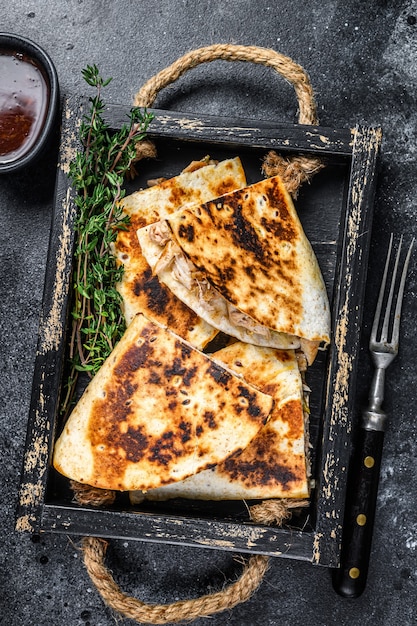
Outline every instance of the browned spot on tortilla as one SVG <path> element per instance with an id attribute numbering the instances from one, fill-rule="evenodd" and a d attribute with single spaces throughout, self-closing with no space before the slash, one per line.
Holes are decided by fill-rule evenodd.
<path id="1" fill-rule="evenodd" d="M 194 229 L 192 225 L 188 224 L 187 226 L 182 226 L 182 224 L 179 228 L 179 236 L 184 239 L 185 239 L 189 242 L 192 242 L 194 239 Z"/>
<path id="2" fill-rule="evenodd" d="M 192 330 L 195 325 L 198 321 L 197 315 L 186 305 L 176 298 L 168 288 L 161 284 L 156 276 L 153 276 L 149 265 L 142 273 L 138 273 L 133 279 L 131 283 L 131 291 L 134 295 L 138 303 L 143 303 L 142 309 L 150 315 L 173 330 L 179 335 L 185 337 L 188 331 Z"/>
<path id="3" fill-rule="evenodd" d="M 94 462 L 92 484 L 101 485 L 106 484 L 115 489 L 123 489 L 125 473 L 132 463 L 141 463 L 145 473 L 156 473 L 161 483 L 173 481 L 170 472 L 179 459 L 203 458 L 206 454 L 210 460 L 217 455 L 206 432 L 223 428 L 222 416 L 235 420 L 236 428 L 253 420 L 260 426 L 266 421 L 271 407 L 270 399 L 250 390 L 241 381 L 189 345 L 156 324 L 149 322 L 137 324 L 143 319 L 139 315 L 128 329 L 137 328 L 134 342 L 131 338 L 117 356 L 112 368 L 96 390 L 90 405 L 88 426 L 86 438 L 90 445 Z M 207 408 L 203 398 L 211 398 L 215 409 Z M 225 401 L 228 409 L 223 410 Z M 246 401 L 241 405 L 242 398 Z"/>
<path id="4" fill-rule="evenodd" d="M 292 457 L 292 462 L 276 453 L 271 456 L 271 450 L 279 450 L 279 438 L 277 434 L 266 426 L 257 436 L 246 449 L 239 453 L 235 453 L 228 459 L 218 466 L 218 471 L 222 474 L 226 474 L 230 480 L 236 481 L 248 487 L 281 485 L 284 490 L 289 491 L 297 481 L 304 480 L 305 474 L 304 462 L 301 457 L 297 464 Z"/>
<path id="5" fill-rule="evenodd" d="M 296 255 L 296 244 L 300 235 L 298 224 L 293 221 L 291 210 L 287 203 L 287 198 L 277 179 L 270 179 L 263 184 L 261 198 L 257 192 L 249 193 L 247 189 L 241 189 L 204 203 L 195 209 L 185 209 L 176 228 L 176 235 L 186 254 L 199 271 L 203 272 L 209 281 L 226 299 L 256 320 L 259 315 L 259 298 L 270 298 L 272 278 L 280 288 L 274 291 L 275 304 L 270 308 L 269 318 L 262 322 L 274 329 L 275 311 L 285 309 L 288 325 L 286 332 L 294 331 L 303 314 L 298 261 Z M 255 201 L 264 202 L 261 206 L 255 205 Z M 244 305 L 240 302 L 244 295 Z"/>
<path id="6" fill-rule="evenodd" d="M 303 428 L 303 410 L 300 402 L 294 400 L 290 400 L 278 411 L 281 419 L 289 425 L 289 429 L 287 437 L 291 442 L 303 436 L 304 429 Z"/>
<path id="7" fill-rule="evenodd" d="M 186 189 L 176 186 L 172 186 L 171 180 L 167 180 L 165 184 L 163 182 L 162 187 L 166 186 L 170 187 L 170 194 L 168 202 L 171 206 L 180 207 L 188 202 L 191 197 L 195 203 L 199 200 L 195 198 L 197 191 L 195 190 Z"/>

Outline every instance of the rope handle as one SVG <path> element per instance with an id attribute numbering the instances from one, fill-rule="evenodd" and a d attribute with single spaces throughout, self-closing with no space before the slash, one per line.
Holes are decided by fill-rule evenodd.
<path id="1" fill-rule="evenodd" d="M 290 58 L 271 49 L 254 46 L 248 46 L 233 44 L 215 44 L 190 51 L 148 80 L 136 94 L 133 100 L 134 106 L 146 108 L 152 107 L 159 92 L 163 89 L 179 79 L 183 74 L 200 64 L 217 60 L 249 62 L 266 66 L 274 70 L 294 87 L 299 107 L 298 123 L 308 125 L 318 125 L 317 110 L 312 86 L 308 75 L 304 69 Z M 319 158 L 310 156 L 296 156 L 285 158 L 279 155 L 275 151 L 271 151 L 266 155 L 262 168 L 263 172 L 267 177 L 279 175 L 282 179 L 289 193 L 296 197 L 301 184 L 309 181 L 314 174 L 324 166 Z"/>
<path id="2" fill-rule="evenodd" d="M 269 566 L 269 557 L 257 554 L 250 557 L 247 561 L 243 561 L 243 569 L 239 578 L 228 586 L 219 591 L 192 599 L 188 599 L 166 604 L 146 603 L 123 592 L 104 563 L 108 544 L 106 540 L 95 537 L 85 537 L 81 540 L 84 564 L 92 582 L 106 604 L 121 615 L 143 624 L 163 624 L 187 621 L 200 617 L 207 617 L 233 608 L 237 605 L 250 599 L 261 583 Z M 293 510 L 308 506 L 308 500 L 279 499 L 281 500 L 267 500 L 249 507 L 250 519 L 256 523 L 281 525 L 290 518 Z M 75 499 L 80 505 L 99 506 L 111 504 L 114 499 L 114 492 L 99 489 L 71 481 Z"/>
<path id="3" fill-rule="evenodd" d="M 262 555 L 251 556 L 244 564 L 243 571 L 239 578 L 223 590 L 191 599 L 178 601 L 168 604 L 152 604 L 143 602 L 122 592 L 104 563 L 108 542 L 102 539 L 93 537 L 84 537 L 82 541 L 82 549 L 84 556 L 84 563 L 90 577 L 101 596 L 108 606 L 127 618 L 135 620 L 142 624 L 162 624 L 183 622 L 202 617 L 207 617 L 233 608 L 237 605 L 248 600 L 260 585 L 262 581 L 269 564 L 269 558 Z"/>
<path id="4" fill-rule="evenodd" d="M 210 62 L 217 60 L 250 62 L 270 67 L 285 79 L 293 85 L 299 103 L 299 124 L 318 125 L 316 105 L 310 80 L 305 70 L 290 58 L 271 49 L 254 46 L 248 46 L 232 44 L 214 44 L 190 51 L 148 80 L 137 93 L 134 98 L 134 105 L 147 108 L 153 105 L 158 94 L 161 90 L 177 80 L 189 70 L 203 63 Z"/>

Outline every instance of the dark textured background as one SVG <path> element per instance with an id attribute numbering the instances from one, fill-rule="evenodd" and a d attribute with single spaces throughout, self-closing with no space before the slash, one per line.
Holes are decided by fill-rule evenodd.
<path id="1" fill-rule="evenodd" d="M 97 63 L 103 75 L 114 77 L 106 92 L 107 102 L 130 103 L 136 90 L 152 75 L 192 48 L 213 43 L 235 43 L 271 47 L 293 58 L 307 69 L 317 96 L 320 124 L 331 127 L 350 127 L 358 123 L 383 126 L 384 138 L 376 201 L 368 289 L 374 295 L 389 232 L 415 234 L 416 192 L 417 1 L 384 0 L 364 1 L 239 0 L 195 2 L 189 0 L 45 1 L 0 0 L 0 30 L 26 35 L 47 49 L 56 65 L 63 94 L 85 92 L 80 70 L 88 64 Z M 30 174 L 0 177 L 0 349 L 1 387 L 0 410 L 1 488 L 0 525 L 0 623 L 10 626 L 51 625 L 56 626 L 110 626 L 118 621 L 96 593 L 83 566 L 77 541 L 63 536 L 43 536 L 38 544 L 14 531 L 14 516 L 24 445 L 54 191 L 56 156 L 53 150 Z M 312 625 L 353 624 L 390 626 L 416 624 L 417 532 L 415 377 L 416 254 L 409 275 L 404 311 L 401 351 L 388 376 L 386 406 L 392 417 L 386 438 L 368 586 L 361 599 L 343 600 L 333 592 L 328 571 L 299 561 L 274 560 L 258 592 L 250 601 L 211 619 L 194 621 L 195 625 Z M 151 602 L 168 602 L 213 591 L 239 575 L 240 567 L 229 553 L 131 542 L 112 542 L 108 561 L 118 582 L 126 592 Z M 293 90 L 263 67 L 217 62 L 197 68 L 161 94 L 156 103 L 159 108 L 293 122 L 298 118 Z M 364 349 L 363 368 L 365 376 L 370 366 Z M 365 315 L 363 335 L 369 330 L 369 315 Z"/>

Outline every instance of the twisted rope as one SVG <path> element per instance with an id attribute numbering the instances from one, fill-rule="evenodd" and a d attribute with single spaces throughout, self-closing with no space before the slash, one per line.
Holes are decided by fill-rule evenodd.
<path id="1" fill-rule="evenodd" d="M 318 121 L 313 91 L 308 75 L 303 68 L 288 57 L 270 49 L 253 46 L 247 46 L 231 44 L 215 44 L 190 51 L 181 57 L 172 64 L 148 80 L 137 93 L 134 98 L 134 106 L 151 107 L 160 91 L 180 78 L 184 73 L 200 64 L 217 60 L 232 61 L 241 61 L 264 65 L 273 69 L 294 86 L 299 106 L 299 124 L 317 125 Z"/>
<path id="2" fill-rule="evenodd" d="M 269 566 L 269 557 L 261 555 L 253 555 L 244 563 L 242 572 L 238 580 L 222 590 L 193 599 L 184 600 L 166 604 L 156 604 L 146 603 L 124 593 L 117 584 L 105 564 L 105 559 L 108 542 L 100 538 L 86 537 L 82 541 L 82 548 L 84 563 L 90 578 L 106 604 L 114 610 L 128 618 L 133 619 L 143 624 L 162 624 L 189 621 L 199 617 L 206 617 L 232 608 L 250 599 L 261 583 Z M 249 508 L 251 520 L 258 523 L 282 525 L 284 521 L 290 518 L 292 509 L 307 506 L 308 500 L 268 500 Z M 71 481 L 76 501 L 84 505 L 102 506 L 114 502 L 114 492 L 89 487 L 75 481 Z"/>
<path id="3" fill-rule="evenodd" d="M 253 46 L 247 46 L 232 44 L 215 44 L 190 51 L 148 80 L 137 93 L 134 97 L 134 105 L 147 108 L 153 105 L 159 92 L 164 88 L 176 81 L 189 70 L 203 63 L 210 62 L 217 60 L 250 62 L 270 67 L 293 86 L 297 97 L 299 107 L 298 124 L 318 125 L 317 109 L 312 88 L 309 77 L 304 69 L 290 58 L 270 49 Z M 317 157 L 301 156 L 286 158 L 280 156 L 275 151 L 271 151 L 266 155 L 262 170 L 267 177 L 280 175 L 290 194 L 296 197 L 301 184 L 310 180 L 315 173 L 323 167 L 323 163 Z"/>
<path id="4" fill-rule="evenodd" d="M 180 601 L 168 604 L 148 604 L 123 593 L 104 564 L 105 556 L 108 544 L 105 540 L 92 537 L 84 537 L 82 544 L 82 548 L 84 555 L 84 562 L 91 579 L 104 600 L 108 605 L 126 617 L 144 624 L 163 624 L 190 621 L 199 617 L 206 617 L 232 608 L 238 604 L 248 600 L 261 583 L 268 567 L 269 558 L 261 555 L 252 556 L 245 564 L 240 578 L 225 589 L 212 594 L 204 595 L 198 598 Z"/>

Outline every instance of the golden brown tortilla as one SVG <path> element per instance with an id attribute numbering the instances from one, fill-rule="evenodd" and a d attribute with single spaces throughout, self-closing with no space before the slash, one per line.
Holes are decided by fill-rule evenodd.
<path id="1" fill-rule="evenodd" d="M 311 363 L 320 344 L 326 346 L 330 340 L 330 315 L 326 289 L 317 260 L 302 227 L 291 199 L 279 177 L 273 177 L 199 205 L 182 209 L 156 224 L 139 230 L 138 235 L 143 252 L 154 272 L 179 298 L 208 322 L 220 330 L 241 340 L 258 345 L 287 349 L 303 347 Z"/>
<path id="2" fill-rule="evenodd" d="M 246 447 L 269 417 L 273 402 L 271 396 L 263 393 L 161 325 L 139 314 L 132 321 L 123 337 L 89 385 L 68 420 L 55 446 L 53 464 L 59 472 L 76 481 L 104 489 L 144 491 L 177 481 L 222 461 L 238 450 Z"/>
<path id="3" fill-rule="evenodd" d="M 130 217 L 129 229 L 119 231 L 115 245 L 115 252 L 118 262 L 124 266 L 123 277 L 117 288 L 123 298 L 123 310 L 128 325 L 138 312 L 144 313 L 166 325 L 201 350 L 218 332 L 213 326 L 203 320 L 181 301 L 154 276 L 142 253 L 136 234 L 137 229 L 150 224 L 171 214 L 182 207 L 200 203 L 246 185 L 246 179 L 240 158 L 233 158 L 216 163 L 211 163 L 192 171 L 186 171 L 175 177 L 128 196 L 122 200 L 124 213 Z"/>
<path id="4" fill-rule="evenodd" d="M 151 500 L 162 500 L 178 497 L 207 500 L 229 500 L 279 498 L 306 498 L 309 494 L 308 435 L 306 421 L 303 385 L 294 350 L 282 351 L 237 342 L 211 355 L 214 359 L 244 376 L 246 380 L 274 398 L 274 405 L 270 419 L 243 451 L 238 451 L 214 467 L 200 472 L 182 481 L 150 491 L 144 496 Z M 143 500 L 144 493 L 135 493 L 130 495 L 133 503 Z"/>

